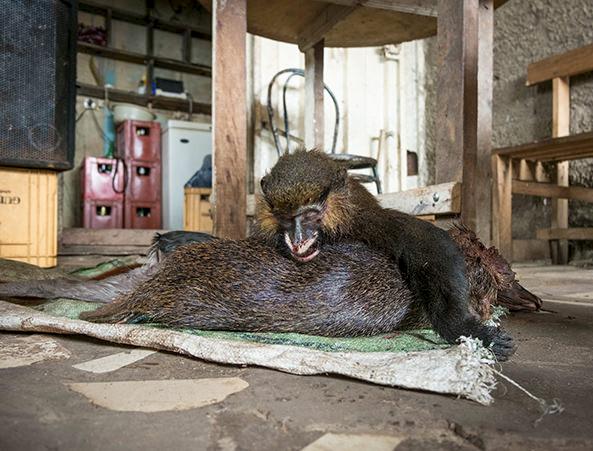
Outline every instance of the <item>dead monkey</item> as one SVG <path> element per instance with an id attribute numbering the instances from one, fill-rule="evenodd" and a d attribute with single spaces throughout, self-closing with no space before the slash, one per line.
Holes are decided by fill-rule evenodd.
<path id="1" fill-rule="evenodd" d="M 270 173 L 261 180 L 263 199 L 259 205 L 255 235 L 304 265 L 317 257 L 327 244 L 345 241 L 358 241 L 383 252 L 396 264 L 406 284 L 421 305 L 433 328 L 449 342 L 454 342 L 462 335 L 479 338 L 502 359 L 508 358 L 514 351 L 512 337 L 498 328 L 484 325 L 469 311 L 469 287 L 463 254 L 447 232 L 429 223 L 398 211 L 382 208 L 374 197 L 358 182 L 348 177 L 346 169 L 321 152 L 301 150 L 281 157 Z"/>

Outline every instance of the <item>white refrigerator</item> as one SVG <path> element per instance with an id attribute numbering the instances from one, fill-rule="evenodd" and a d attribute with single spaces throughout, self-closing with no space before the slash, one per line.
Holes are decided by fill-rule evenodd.
<path id="1" fill-rule="evenodd" d="M 184 185 L 201 166 L 205 156 L 212 153 L 211 124 L 207 123 L 169 120 L 162 133 L 162 190 L 163 228 L 170 230 L 183 230 Z"/>

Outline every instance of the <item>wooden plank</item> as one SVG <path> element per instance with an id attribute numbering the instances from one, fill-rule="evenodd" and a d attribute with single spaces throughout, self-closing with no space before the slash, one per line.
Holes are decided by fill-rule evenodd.
<path id="1" fill-rule="evenodd" d="M 78 42 L 78 52 L 99 56 L 135 64 L 146 64 L 153 59 L 155 67 L 207 77 L 211 77 L 211 68 L 204 65 L 192 64 L 172 59 L 153 56 L 130 51 L 101 46 L 83 42 Z M 150 33 L 151 27 L 147 27 L 147 37 Z M 150 39 L 147 39 L 147 43 L 150 44 Z"/>
<path id="2" fill-rule="evenodd" d="M 551 229 L 538 229 L 536 234 L 538 239 L 543 240 L 593 240 L 593 228 L 553 228 Z"/>
<path id="3" fill-rule="evenodd" d="M 527 86 L 532 85 L 557 78 L 569 77 L 591 71 L 593 71 L 593 44 L 585 46 L 535 62 L 529 65 L 527 69 Z"/>
<path id="4" fill-rule="evenodd" d="M 510 158 L 498 155 L 494 155 L 492 159 L 494 179 L 493 194 L 493 209 L 492 216 L 493 220 L 492 224 L 493 245 L 498 248 L 501 254 L 507 259 L 511 261 L 513 255 L 512 228 L 512 178 L 513 171 L 512 162 Z"/>
<path id="5" fill-rule="evenodd" d="M 561 137 L 569 135 L 570 113 L 570 91 L 569 78 L 553 78 L 553 127 L 552 134 L 554 138 Z M 552 199 L 552 228 L 568 228 L 568 199 Z M 552 250 L 552 263 L 557 264 L 568 264 L 568 240 L 562 240 L 557 243 L 552 245 L 558 249 L 556 251 Z M 567 187 L 569 184 L 569 161 L 558 162 L 556 169 L 556 173 L 557 177 L 556 181 L 558 186 Z"/>
<path id="6" fill-rule="evenodd" d="M 589 202 L 593 202 L 593 188 L 561 186 L 549 183 L 525 182 L 527 181 L 514 180 L 512 186 L 512 192 L 515 194 L 520 194 L 544 197 L 553 198 L 569 199 Z"/>
<path id="7" fill-rule="evenodd" d="M 79 11 L 105 16 L 111 11 L 111 19 L 145 26 L 152 20 L 144 14 L 140 14 L 117 8 L 108 7 L 90 0 L 78 1 Z M 211 31 L 207 29 L 195 27 L 176 22 L 172 22 L 165 20 L 153 18 L 155 28 L 165 31 L 177 33 L 182 33 L 186 29 L 190 29 L 193 38 L 211 41 Z"/>
<path id="8" fill-rule="evenodd" d="M 168 231 L 157 229 L 98 229 L 76 228 L 64 228 L 60 236 L 60 243 L 64 245 L 92 245 L 115 246 L 120 245 L 149 247 L 156 233 L 164 233 Z"/>
<path id="9" fill-rule="evenodd" d="M 191 103 L 187 100 L 167 97 L 165 96 L 144 96 L 131 91 L 109 88 L 109 99 L 115 102 L 123 102 L 146 106 L 150 104 L 153 108 L 160 109 L 178 111 L 189 111 Z M 86 83 L 77 82 L 77 94 L 81 96 L 85 96 L 104 99 L 105 95 L 105 91 L 103 87 L 91 85 Z M 193 112 L 198 114 L 211 115 L 211 105 L 199 102 L 193 102 Z"/>
<path id="10" fill-rule="evenodd" d="M 246 31 L 247 27 L 246 0 L 214 0 L 212 4 L 213 10 L 213 158 L 213 197 L 215 204 L 213 208 L 214 234 L 223 238 L 242 239 L 246 232 L 246 158 L 247 148 L 246 123 L 247 115 L 246 80 Z"/>
<path id="11" fill-rule="evenodd" d="M 111 256 L 134 255 L 146 255 L 148 251 L 148 246 L 127 246 L 119 245 L 115 246 L 97 245 L 64 245 L 60 244 L 58 252 L 60 256 L 87 255 L 107 255 Z"/>
<path id="12" fill-rule="evenodd" d="M 479 68 L 478 72 L 477 139 L 476 172 L 474 188 L 470 199 L 467 192 L 463 202 L 473 203 L 467 206 L 468 210 L 464 211 L 462 206 L 462 218 L 472 217 L 473 222 L 468 220 L 467 224 L 479 236 L 486 245 L 490 244 L 492 237 L 492 186 L 491 156 L 492 148 L 492 111 L 493 89 L 493 50 L 494 28 L 494 6 L 492 0 L 479 0 L 478 30 L 479 34 L 478 53 Z M 473 210 L 473 214 L 470 213 L 469 209 Z"/>
<path id="13" fill-rule="evenodd" d="M 551 138 L 517 146 L 506 147 L 496 149 L 492 152 L 496 155 L 533 160 L 540 160 L 544 161 L 576 159 L 593 157 L 593 132 L 575 134 L 558 138 Z"/>
<path id="14" fill-rule="evenodd" d="M 368 0 L 364 1 L 358 0 L 321 0 L 326 3 L 330 3 L 338 5 L 353 6 L 359 5 L 369 8 L 382 9 L 388 11 L 393 11 L 422 16 L 437 17 L 437 0 Z"/>
<path id="15" fill-rule="evenodd" d="M 307 149 L 318 148 L 323 150 L 324 144 L 324 83 L 323 79 L 324 63 L 324 43 L 322 39 L 311 48 L 305 52 L 305 145 Z"/>
<path id="16" fill-rule="evenodd" d="M 461 199 L 462 186 L 458 181 L 408 190 L 395 193 L 380 194 L 376 196 L 382 207 L 394 209 L 409 214 L 418 216 L 425 215 L 450 214 L 459 214 L 462 208 Z"/>
<path id="17" fill-rule="evenodd" d="M 424 217 L 428 220 L 435 220 L 434 215 L 458 215 L 461 210 L 461 184 L 456 182 L 442 184 L 413 189 L 396 193 L 382 194 L 376 196 L 382 207 L 396 209 L 405 213 Z M 247 195 L 247 216 L 254 216 L 256 211 L 257 195 Z"/>
<path id="18" fill-rule="evenodd" d="M 472 229 L 485 224 L 485 220 L 492 213 L 483 205 L 479 204 L 479 200 L 490 187 L 490 180 L 483 176 L 485 162 L 482 154 L 478 152 L 478 126 L 487 128 L 487 114 L 483 114 L 478 123 L 478 37 L 479 0 L 469 0 L 459 1 L 439 0 L 438 21 L 438 54 L 437 109 L 441 117 L 436 125 L 437 148 L 436 155 L 436 183 L 443 183 L 453 181 L 463 182 L 462 189 L 462 219 Z M 492 83 L 487 81 L 491 75 L 484 74 L 485 88 L 487 92 Z M 482 151 L 486 148 L 487 131 L 481 138 Z M 488 37 L 482 51 L 487 56 Z M 480 236 L 484 241 L 489 242 L 490 236 Z M 490 32 L 486 26 L 482 28 L 485 34 Z"/>
<path id="19" fill-rule="evenodd" d="M 334 27 L 345 19 L 359 7 L 355 6 L 344 6 L 331 4 L 326 6 L 320 14 L 302 30 L 298 39 L 298 46 L 301 52 L 305 52 L 310 49 L 319 42 L 324 39 L 325 35 L 331 31 Z"/>

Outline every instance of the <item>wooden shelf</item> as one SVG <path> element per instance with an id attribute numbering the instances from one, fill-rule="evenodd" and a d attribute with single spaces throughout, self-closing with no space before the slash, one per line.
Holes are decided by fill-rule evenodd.
<path id="1" fill-rule="evenodd" d="M 85 0 L 79 2 L 79 11 L 105 16 L 111 15 L 111 19 L 146 26 L 152 24 L 153 28 L 175 33 L 183 33 L 189 29 L 192 37 L 199 39 L 212 41 L 211 30 L 199 28 L 151 17 L 141 14 L 131 12 L 121 9 L 108 7 L 94 2 Z"/>
<path id="2" fill-rule="evenodd" d="M 132 52 L 124 50 L 101 46 L 84 42 L 78 42 L 78 52 L 142 65 L 147 64 L 152 60 L 155 67 L 186 73 L 208 77 L 211 77 L 211 67 L 207 66 L 188 63 L 171 59 L 145 55 L 140 53 Z"/>
<path id="3" fill-rule="evenodd" d="M 108 96 L 111 101 L 130 103 L 145 106 L 152 103 L 152 107 L 158 109 L 189 112 L 190 102 L 183 99 L 171 98 L 164 96 L 144 96 L 131 91 L 127 91 L 110 87 Z M 78 95 L 99 98 L 105 98 L 105 90 L 103 87 L 80 82 L 77 82 L 77 91 Z M 211 115 L 211 105 L 198 102 L 193 102 L 193 113 Z"/>
<path id="4" fill-rule="evenodd" d="M 510 147 L 495 149 L 493 153 L 502 157 L 509 157 L 515 159 L 522 159 L 544 161 L 563 161 L 593 157 L 593 132 L 588 132 L 557 138 L 553 138 L 522 145 Z"/>

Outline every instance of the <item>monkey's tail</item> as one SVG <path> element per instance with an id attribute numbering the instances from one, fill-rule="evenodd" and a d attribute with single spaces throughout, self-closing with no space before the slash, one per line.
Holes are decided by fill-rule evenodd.
<path id="1" fill-rule="evenodd" d="M 41 298 L 48 299 L 65 298 L 93 302 L 109 303 L 118 296 L 135 288 L 138 284 L 152 276 L 156 269 L 156 266 L 142 266 L 131 271 L 101 280 L 79 280 L 73 279 L 33 280 L 0 284 L 0 298 L 18 297 L 27 298 Z"/>
<path id="2" fill-rule="evenodd" d="M 128 293 L 122 295 L 113 302 L 102 306 L 95 310 L 81 313 L 79 317 L 82 320 L 98 323 L 142 323 L 150 321 L 150 315 L 140 309 L 135 307 L 136 304 L 133 300 L 133 293 Z"/>

